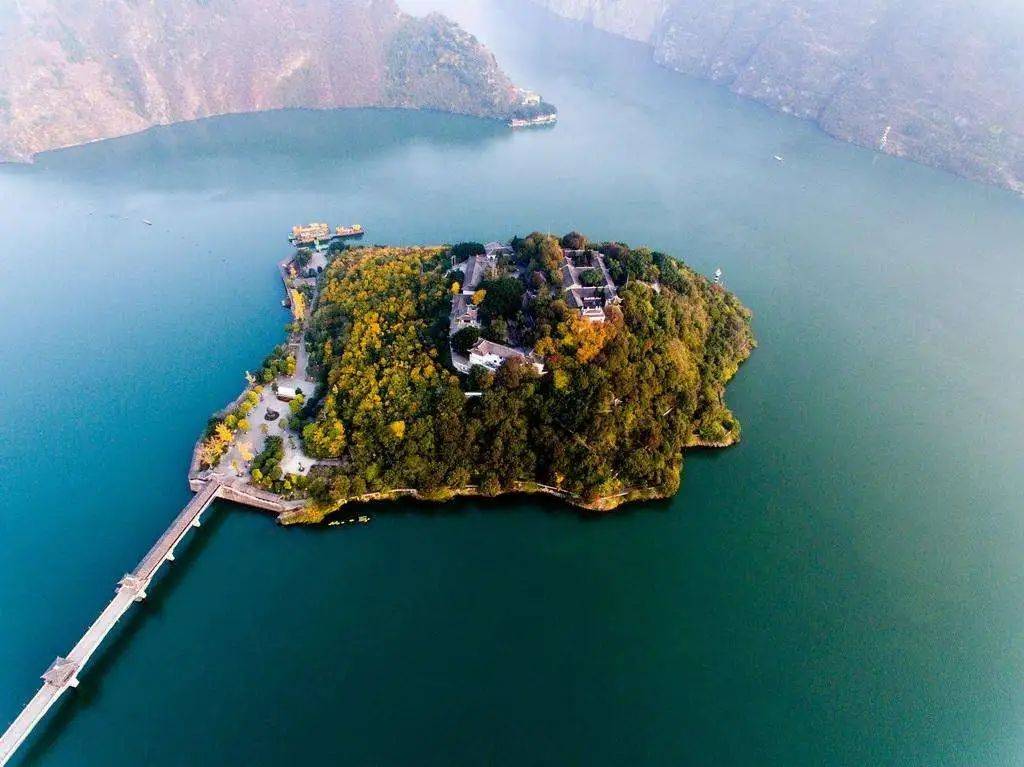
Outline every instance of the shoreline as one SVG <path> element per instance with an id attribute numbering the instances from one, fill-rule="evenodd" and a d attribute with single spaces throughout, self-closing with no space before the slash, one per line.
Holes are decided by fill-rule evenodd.
<path id="1" fill-rule="evenodd" d="M 449 488 L 427 493 L 415 488 L 401 488 L 374 492 L 348 498 L 330 507 L 321 509 L 307 502 L 294 508 L 281 511 L 276 521 L 283 526 L 307 524 L 321 524 L 350 504 L 367 504 L 409 499 L 419 502 L 440 505 L 459 498 L 474 498 L 497 499 L 510 496 L 545 496 L 555 498 L 578 510 L 599 513 L 610 512 L 627 503 L 638 501 L 660 500 L 670 497 L 651 490 L 629 490 L 610 496 L 604 496 L 589 502 L 569 492 L 554 487 L 526 481 L 517 481 L 512 489 L 490 494 L 481 491 L 477 485 L 470 485 L 455 489 Z"/>
<path id="2" fill-rule="evenodd" d="M 194 444 L 188 474 L 190 490 L 198 493 L 210 480 L 221 484 L 220 498 L 275 514 L 277 523 L 283 526 L 322 523 L 352 503 L 361 504 L 409 499 L 423 503 L 440 504 L 459 498 L 498 498 L 511 495 L 544 496 L 558 499 L 569 507 L 583 512 L 604 513 L 613 511 L 628 503 L 643 501 L 662 500 L 676 494 L 665 494 L 653 488 L 631 488 L 609 496 L 601 496 L 589 501 L 570 491 L 530 480 L 517 480 L 508 488 L 495 493 L 484 492 L 476 484 L 426 491 L 416 488 L 395 488 L 365 493 L 322 506 L 307 496 L 290 499 L 255 485 L 246 477 L 215 471 L 223 457 L 213 466 L 203 469 L 201 455 L 205 434 L 201 434 Z M 282 306 L 291 307 L 294 280 L 288 270 L 295 256 L 291 255 L 276 264 L 284 293 Z M 739 443 L 739 438 L 718 442 L 709 441 L 692 434 L 682 449 L 724 449 Z M 308 357 L 303 330 L 297 330 L 288 334 L 282 345 L 297 355 Z M 242 403 L 254 388 L 251 384 L 223 408 L 215 412 L 210 418 L 222 418 Z M 335 461 L 310 459 L 306 477 L 314 467 L 338 465 Z M 310 315 L 319 302 L 320 292 L 316 283 L 307 310 Z"/>
<path id="3" fill-rule="evenodd" d="M 288 112 L 315 112 L 326 113 L 348 111 L 372 111 L 427 113 L 479 120 L 512 130 L 517 126 L 510 125 L 514 118 L 507 114 L 484 115 L 476 113 L 444 110 L 435 108 L 382 105 L 351 105 L 327 107 L 294 106 L 217 113 L 193 118 L 154 123 L 133 131 L 88 139 L 71 143 L 35 149 L 24 152 L 0 149 L 0 165 L 23 166 L 35 165 L 39 156 L 142 135 L 178 126 L 197 124 L 235 117 Z M 553 124 L 558 121 L 556 112 L 556 119 L 544 124 Z"/>

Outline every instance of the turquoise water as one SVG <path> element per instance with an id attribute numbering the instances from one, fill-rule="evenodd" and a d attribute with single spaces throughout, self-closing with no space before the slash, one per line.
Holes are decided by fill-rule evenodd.
<path id="1" fill-rule="evenodd" d="M 519 499 L 438 507 L 388 506 L 367 527 L 282 530 L 261 514 L 221 503 L 51 716 L 14 761 L 22 765 L 626 765 L 1009 765 L 1024 762 L 1024 259 L 1024 203 L 1009 194 L 833 142 L 811 127 L 658 69 L 643 49 L 527 10 L 481 4 L 463 15 L 513 75 L 562 107 L 557 128 L 517 133 L 474 119 L 388 111 L 292 112 L 219 119 L 46 155 L 33 167 L 0 166 L 0 353 L 5 375 L 0 407 L 0 722 L 11 720 L 52 658 L 68 649 L 185 500 L 188 449 L 209 413 L 231 398 L 283 329 L 275 269 L 291 224 L 316 218 L 367 225 L 371 242 L 436 242 L 572 229 L 669 250 L 708 274 L 717 266 L 754 313 L 760 346 L 728 391 L 744 429 L 744 444 L 727 452 L 691 454 L 679 496 L 601 519 L 582 518 L 551 503 Z"/>

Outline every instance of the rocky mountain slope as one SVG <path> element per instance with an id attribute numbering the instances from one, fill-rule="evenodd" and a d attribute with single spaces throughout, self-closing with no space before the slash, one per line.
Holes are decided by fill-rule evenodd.
<path id="1" fill-rule="evenodd" d="M 709 79 L 777 109 L 816 121 L 825 131 L 839 138 L 1024 193 L 1024 4 L 1010 0 L 536 0 L 557 13 L 651 45 L 658 63 L 684 73 Z"/>
<path id="2" fill-rule="evenodd" d="M 151 126 L 221 114 L 293 107 L 387 106 L 434 109 L 495 118 L 508 117 L 524 98 L 477 39 L 438 14 L 417 19 L 400 12 L 393 0 L 10 0 L 0 3 L 0 160 L 28 160 L 37 152 L 140 131 Z"/>

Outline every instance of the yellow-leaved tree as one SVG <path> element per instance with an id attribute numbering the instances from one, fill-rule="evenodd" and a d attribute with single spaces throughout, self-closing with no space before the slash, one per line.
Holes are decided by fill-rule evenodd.
<path id="1" fill-rule="evenodd" d="M 304 294 L 295 289 L 291 289 L 290 293 L 291 299 L 291 307 L 294 319 L 297 321 L 303 320 L 306 312 L 306 300 Z"/>
<path id="2" fill-rule="evenodd" d="M 203 443 L 200 449 L 200 459 L 203 466 L 212 467 L 216 465 L 227 448 L 231 443 L 234 436 L 230 428 L 223 423 L 219 423 L 214 429 L 212 433 Z"/>

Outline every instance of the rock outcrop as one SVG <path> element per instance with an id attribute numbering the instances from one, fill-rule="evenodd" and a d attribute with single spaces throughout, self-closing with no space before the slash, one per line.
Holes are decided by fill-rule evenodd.
<path id="1" fill-rule="evenodd" d="M 399 11 L 393 0 L 52 0 L 13 0 L 0 3 L 0 160 L 29 160 L 37 152 L 136 132 L 152 126 L 216 115 L 291 107 L 330 108 L 364 106 L 424 108 L 503 119 L 513 115 L 524 96 L 499 68 L 492 54 L 472 36 L 439 14 L 416 19 Z"/>
<path id="2" fill-rule="evenodd" d="M 784 112 L 816 121 L 825 131 L 838 138 L 948 170 L 963 176 L 1024 192 L 1024 11 L 1017 0 L 719 0 L 536 0 L 554 12 L 651 45 L 657 62 L 671 69 L 713 81 Z"/>

